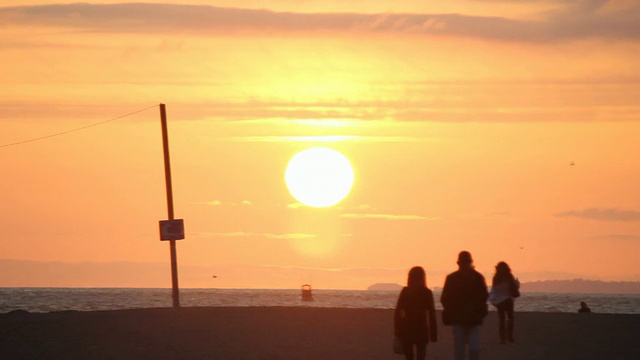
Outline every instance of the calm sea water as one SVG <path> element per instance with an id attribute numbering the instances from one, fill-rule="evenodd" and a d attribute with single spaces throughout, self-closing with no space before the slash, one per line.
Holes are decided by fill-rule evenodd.
<path id="1" fill-rule="evenodd" d="M 15 310 L 25 310 L 31 312 L 45 312 L 71 310 L 83 311 L 163 307 L 172 307 L 171 289 L 96 288 L 0 288 L 0 314 Z M 394 291 L 344 290 L 313 290 L 314 301 L 301 301 L 299 290 L 226 289 L 225 289 L 180 289 L 180 302 L 182 307 L 209 306 L 279 306 L 357 308 L 370 308 L 393 309 L 399 292 Z M 585 301 L 593 312 L 606 313 L 640 314 L 640 295 L 581 294 L 534 293 L 524 293 L 516 302 L 516 311 L 547 312 L 576 312 L 581 301 Z M 436 308 L 441 309 L 439 302 L 440 293 L 435 292 Z"/>

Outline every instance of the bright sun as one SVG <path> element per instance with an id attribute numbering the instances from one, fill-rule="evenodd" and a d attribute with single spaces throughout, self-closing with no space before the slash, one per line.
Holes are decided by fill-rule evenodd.
<path id="1" fill-rule="evenodd" d="M 354 181 L 354 172 L 348 159 L 338 151 L 322 147 L 315 147 L 298 152 L 289 162 L 285 174 L 285 181 L 291 195 L 302 204 L 313 207 L 328 207 L 337 204 L 349 194 Z"/>

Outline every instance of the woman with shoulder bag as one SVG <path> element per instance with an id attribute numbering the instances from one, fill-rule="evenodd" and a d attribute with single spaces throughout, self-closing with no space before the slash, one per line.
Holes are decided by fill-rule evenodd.
<path id="1" fill-rule="evenodd" d="M 514 342 L 514 299 L 520 296 L 519 288 L 520 283 L 513 275 L 509 266 L 506 262 L 502 261 L 495 266 L 496 271 L 492 281 L 492 287 L 489 296 L 489 302 L 497 308 L 499 319 L 499 331 L 501 342 L 504 345 L 507 341 Z"/>

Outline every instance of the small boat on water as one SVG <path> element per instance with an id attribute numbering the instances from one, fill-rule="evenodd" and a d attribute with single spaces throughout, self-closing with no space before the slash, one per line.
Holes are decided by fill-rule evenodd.
<path id="1" fill-rule="evenodd" d="M 301 288 L 301 300 L 304 301 L 313 301 L 313 298 L 311 289 L 311 285 L 307 284 L 303 284 Z"/>

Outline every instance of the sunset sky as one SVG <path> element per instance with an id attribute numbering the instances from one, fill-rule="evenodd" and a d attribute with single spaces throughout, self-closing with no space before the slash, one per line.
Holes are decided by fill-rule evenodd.
<path id="1" fill-rule="evenodd" d="M 3 69 L 0 73 L 0 259 L 29 261 L 43 268 L 61 263 L 79 270 L 64 276 L 47 276 L 47 271 L 0 276 L 0 286 L 133 286 L 170 287 L 169 244 L 159 240 L 158 221 L 167 218 L 159 103 L 167 104 L 175 215 L 185 220 L 186 238 L 177 243 L 180 287 L 259 288 L 296 288 L 307 282 L 324 289 L 361 289 L 378 282 L 404 283 L 410 266 L 424 266 L 430 286 L 442 286 L 445 274 L 454 270 L 458 251 L 471 251 L 477 268 L 489 278 L 497 261 L 507 261 L 521 281 L 577 278 L 640 282 L 640 2 L 633 0 L 369 0 L 242 0 L 138 1 L 134 4 L 106 0 L 81 4 L 50 1 L 0 0 L 0 41 Z M 350 195 L 336 206 L 319 209 L 300 205 L 288 192 L 283 176 L 288 162 L 298 151 L 321 145 L 344 153 L 353 166 L 355 180 Z M 99 125 L 36 141 L 29 141 L 107 121 Z M 82 278 L 83 268 L 96 273 L 95 278 Z"/>

